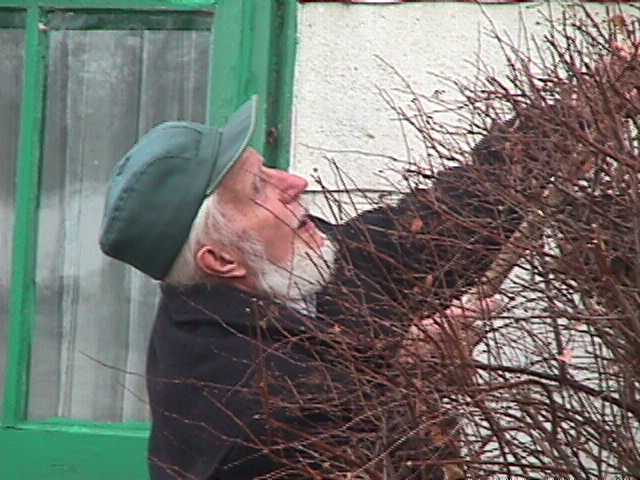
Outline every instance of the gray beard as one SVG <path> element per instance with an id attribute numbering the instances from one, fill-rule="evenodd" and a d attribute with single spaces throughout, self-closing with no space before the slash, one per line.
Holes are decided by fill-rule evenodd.
<path id="1" fill-rule="evenodd" d="M 284 303 L 291 304 L 296 304 L 319 291 L 330 279 L 334 269 L 336 248 L 327 238 L 319 252 L 307 247 L 296 245 L 294 254 L 290 267 L 277 265 L 267 260 L 265 255 L 261 254 L 254 264 L 258 278 L 259 288 Z"/>

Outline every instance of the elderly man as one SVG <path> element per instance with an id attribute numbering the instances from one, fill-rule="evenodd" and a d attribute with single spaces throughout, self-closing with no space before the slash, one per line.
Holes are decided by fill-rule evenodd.
<path id="1" fill-rule="evenodd" d="M 517 117 L 495 129 L 473 149 L 469 165 L 442 170 L 434 179 L 430 188 L 410 190 L 395 206 L 379 206 L 337 226 L 309 215 L 300 200 L 308 182 L 298 176 L 266 167 L 260 154 L 248 146 L 254 128 L 256 99 L 246 102 L 221 129 L 183 121 L 159 125 L 142 138 L 116 167 L 106 202 L 101 241 L 103 251 L 162 282 L 162 297 L 149 346 L 147 380 L 153 422 L 149 450 L 151 479 L 240 480 L 254 478 L 283 478 L 286 471 L 309 472 L 306 477 L 320 478 L 326 462 L 346 466 L 357 455 L 351 445 L 364 428 L 379 428 L 376 412 L 361 411 L 370 399 L 382 398 L 397 385 L 389 376 L 375 377 L 396 362 L 416 365 L 422 352 L 405 340 L 428 339 L 423 329 L 416 332 L 415 322 L 441 326 L 442 312 L 475 283 L 523 218 L 511 200 L 539 195 L 559 165 L 549 165 L 551 138 L 568 127 L 576 131 L 590 128 L 592 112 L 580 109 L 579 97 L 590 89 L 572 92 L 567 87 L 551 110 L 543 100 L 540 110 L 526 111 L 516 102 Z M 597 67 L 637 101 L 637 49 L 614 45 L 618 57 Z M 394 425 L 384 425 L 384 435 L 372 438 L 392 442 L 383 454 L 360 460 L 372 465 L 412 435 L 389 440 Z M 448 321 L 468 326 L 475 318 L 464 309 L 449 309 Z M 441 467 L 417 472 L 420 478 L 445 478 Z M 617 108 L 622 115 L 628 108 L 628 98 Z M 337 433 L 337 441 L 329 448 L 328 435 Z M 418 458 L 417 465 L 431 459 Z"/>
<path id="2" fill-rule="evenodd" d="M 317 357 L 311 345 L 316 332 L 362 332 L 363 350 L 371 349 L 364 336 L 383 339 L 408 326 L 406 319 L 422 308 L 423 319 L 452 301 L 486 269 L 497 247 L 508 237 L 520 219 L 502 201 L 489 195 L 471 176 L 469 168 L 458 167 L 440 172 L 430 189 L 406 194 L 395 206 L 384 206 L 362 213 L 343 225 L 334 225 L 310 215 L 300 201 L 308 182 L 299 176 L 267 167 L 260 153 L 248 147 L 254 127 L 256 104 L 255 97 L 240 108 L 221 129 L 185 122 L 160 124 L 141 139 L 116 167 L 106 203 L 101 240 L 102 250 L 162 282 L 162 297 L 149 347 L 147 372 L 149 397 L 153 420 L 149 451 L 151 479 L 246 479 L 274 475 L 284 464 L 266 452 L 271 449 L 258 358 L 274 372 L 282 384 L 301 385 L 312 376 Z M 278 418 L 298 431 L 321 431 L 324 418 L 289 413 Z M 485 143 L 481 143 L 474 154 L 476 167 L 505 161 Z M 410 306 L 408 294 L 428 280 L 434 297 Z M 376 361 L 396 356 L 383 341 L 380 352 L 360 352 Z M 453 226 L 455 217 L 484 221 L 482 229 Z M 336 359 L 334 382 L 349 382 L 348 368 L 341 368 Z M 283 347 L 283 340 L 305 336 L 306 344 Z M 331 349 L 323 339 L 324 362 L 332 364 Z M 429 240 L 416 240 L 420 231 L 433 234 Z M 459 310 L 455 312 L 459 320 L 467 320 Z"/>

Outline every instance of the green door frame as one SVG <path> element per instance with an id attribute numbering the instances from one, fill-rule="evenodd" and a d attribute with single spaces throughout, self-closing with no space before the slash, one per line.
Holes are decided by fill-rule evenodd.
<path id="1" fill-rule="evenodd" d="M 146 463 L 147 423 L 101 424 L 64 419 L 30 422 L 27 417 L 31 350 L 36 316 L 36 290 L 35 281 L 38 228 L 38 211 L 48 50 L 48 31 L 57 27 L 49 22 L 50 13 L 63 10 L 97 13 L 113 22 L 115 12 L 122 12 L 121 22 L 110 26 L 118 29 L 153 28 L 153 15 L 157 12 L 172 12 L 179 17 L 181 12 L 215 13 L 210 64 L 207 122 L 218 125 L 251 94 L 258 93 L 260 100 L 259 118 L 253 146 L 264 153 L 268 163 L 279 168 L 288 168 L 293 73 L 296 38 L 296 0 L 0 0 L 0 11 L 25 11 L 25 54 L 17 170 L 17 185 L 9 310 L 9 329 L 4 404 L 0 419 L 0 478 L 10 480 L 82 480 L 115 479 L 140 480 L 148 478 Z M 98 21 L 88 26 L 71 27 L 100 29 L 106 26 Z"/>

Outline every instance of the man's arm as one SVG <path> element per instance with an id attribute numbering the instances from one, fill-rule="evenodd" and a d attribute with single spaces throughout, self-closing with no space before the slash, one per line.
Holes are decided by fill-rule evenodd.
<path id="1" fill-rule="evenodd" d="M 496 123 L 472 150 L 469 164 L 443 170 L 436 175 L 430 188 L 415 190 L 405 195 L 398 205 L 381 207 L 360 214 L 339 229 L 339 241 L 354 275 L 354 284 L 385 293 L 388 300 L 402 302 L 410 291 L 435 300 L 431 307 L 442 308 L 473 284 L 490 266 L 501 248 L 519 226 L 531 207 L 539 207 L 551 181 L 569 187 L 583 174 L 593 168 L 593 157 L 608 120 L 628 116 L 630 106 L 638 97 L 638 48 L 612 45 L 613 54 L 591 68 L 575 72 L 572 80 L 564 82 L 558 79 L 554 96 L 537 92 L 527 95 L 511 95 L 505 90 L 502 100 L 511 104 L 514 114 L 509 120 Z M 615 91 L 616 95 L 601 94 L 602 89 Z"/>
<path id="2" fill-rule="evenodd" d="M 488 183 L 483 177 L 501 169 L 502 159 L 484 149 L 481 157 L 474 165 L 449 168 L 438 173 L 431 188 L 416 190 L 407 194 L 394 206 L 384 206 L 362 213 L 337 229 L 337 240 L 344 255 L 352 285 L 356 288 L 360 287 L 371 296 L 380 295 L 380 302 L 399 303 L 410 310 L 423 311 L 435 311 L 457 298 L 482 275 L 491 264 L 499 250 L 522 221 L 522 217 L 511 201 L 495 183 Z M 487 157 L 495 160 L 496 166 L 484 164 Z M 410 305 L 407 296 L 410 293 L 416 304 Z M 494 182 L 498 175 L 493 173 Z"/>

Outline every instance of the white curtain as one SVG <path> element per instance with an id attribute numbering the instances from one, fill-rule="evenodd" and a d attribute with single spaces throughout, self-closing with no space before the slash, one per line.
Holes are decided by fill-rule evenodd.
<path id="1" fill-rule="evenodd" d="M 178 119 L 205 121 L 210 33 L 178 31 L 55 31 L 51 33 L 40 210 L 37 267 L 38 309 L 30 391 L 29 416 L 33 419 L 60 417 L 107 422 L 140 421 L 148 419 L 144 381 L 146 349 L 158 297 L 157 285 L 136 271 L 102 255 L 97 244 L 107 184 L 113 167 L 142 134 L 161 121 Z"/>
<path id="2" fill-rule="evenodd" d="M 24 38 L 24 30 L 0 30 L 0 189 L 0 412 L 2 408 L 4 395 L 4 374 L 6 367 L 8 323 L 9 288 L 10 284 L 13 229 L 14 223 L 16 169 L 20 118 L 20 101 L 22 89 Z"/>

